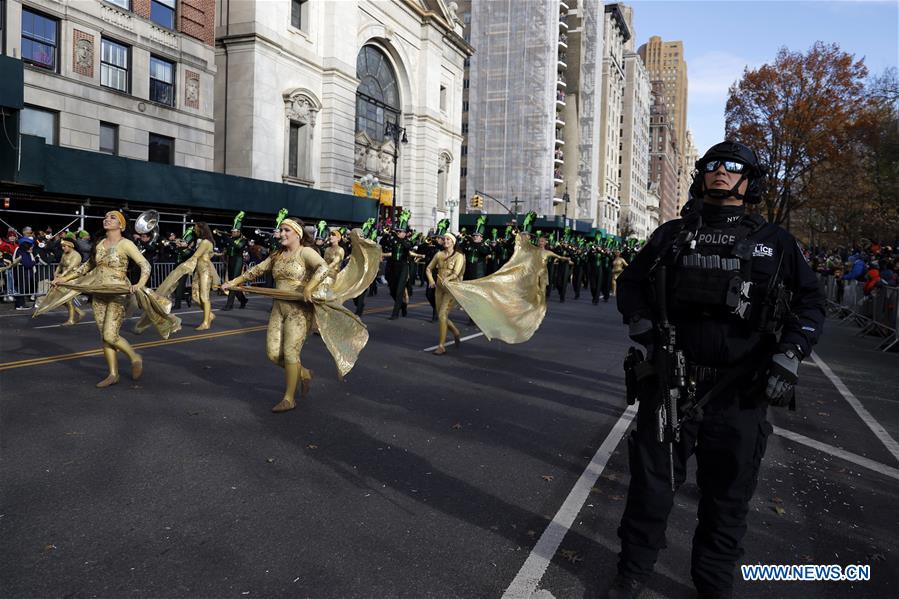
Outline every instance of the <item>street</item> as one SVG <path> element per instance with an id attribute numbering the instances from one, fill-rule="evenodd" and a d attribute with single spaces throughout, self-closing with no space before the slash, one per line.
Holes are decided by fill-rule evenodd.
<path id="1" fill-rule="evenodd" d="M 93 387 L 106 373 L 92 312 L 75 327 L 61 327 L 63 310 L 31 320 L 29 313 L 0 310 L 0 378 L 2 597 L 86 597 L 538 598 L 600 598 L 613 579 L 628 476 L 626 444 L 620 441 L 633 410 L 625 414 L 622 360 L 629 341 L 613 302 L 592 306 L 587 294 L 563 304 L 552 298 L 544 325 L 528 343 L 513 346 L 486 340 L 459 310 L 452 317 L 469 339 L 440 357 L 423 350 L 437 344 L 437 328 L 422 289 L 416 286 L 408 317 L 388 322 L 390 297 L 384 287 L 366 302 L 370 340 L 354 370 L 341 383 L 320 337 L 308 338 L 302 362 L 315 373 L 311 394 L 289 413 L 271 414 L 283 391 L 283 372 L 265 358 L 264 340 L 270 300 L 252 296 L 247 310 L 220 311 L 225 298 L 214 297 L 217 318 L 209 331 L 197 333 L 201 315 L 194 307 L 183 310 L 184 329 L 169 340 L 130 333 L 131 319 L 121 329 L 144 358 L 144 378 L 132 383 L 125 358 L 121 356 L 122 382 L 106 390 Z M 899 594 L 899 456 L 887 444 L 899 437 L 899 374 L 895 354 L 882 354 L 847 325 L 829 320 L 821 344 L 801 368 L 797 412 L 771 408 L 767 416 L 774 426 L 750 512 L 743 564 L 869 564 L 872 578 L 866 582 L 744 582 L 737 571 L 735 597 L 890 597 Z M 694 462 L 669 521 L 668 542 L 644 597 L 682 599 L 695 596 L 690 579 L 690 550 L 698 498 Z M 826 372 L 842 382 L 863 409 L 853 407 Z"/>

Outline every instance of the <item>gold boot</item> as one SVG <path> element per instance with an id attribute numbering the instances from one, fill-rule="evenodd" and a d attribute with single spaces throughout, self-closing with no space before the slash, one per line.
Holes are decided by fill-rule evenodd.
<path id="1" fill-rule="evenodd" d="M 104 346 L 103 351 L 109 370 L 109 375 L 103 380 L 96 384 L 96 388 L 105 388 L 118 383 L 119 381 L 116 351 L 113 347 Z"/>

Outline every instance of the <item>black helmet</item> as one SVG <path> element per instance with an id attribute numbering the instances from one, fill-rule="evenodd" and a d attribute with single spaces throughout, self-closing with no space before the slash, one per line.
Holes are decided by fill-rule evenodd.
<path id="1" fill-rule="evenodd" d="M 714 197 L 718 196 L 727 197 L 732 196 L 747 203 L 756 204 L 760 202 L 763 191 L 763 181 L 766 170 L 760 163 L 754 151 L 741 143 L 730 141 L 725 141 L 712 146 L 695 164 L 694 178 L 690 188 L 690 193 L 695 199 L 704 196 Z M 704 182 L 705 165 L 714 160 L 732 160 L 744 164 L 748 167 L 734 187 L 728 192 L 720 190 L 706 190 Z M 737 190 L 744 179 L 749 179 L 746 194 L 739 194 Z"/>

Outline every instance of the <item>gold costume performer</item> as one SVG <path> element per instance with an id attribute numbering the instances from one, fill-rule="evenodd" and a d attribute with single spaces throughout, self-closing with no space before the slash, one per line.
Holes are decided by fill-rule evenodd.
<path id="1" fill-rule="evenodd" d="M 436 355 L 441 355 L 445 353 L 445 342 L 448 329 L 453 334 L 456 347 L 460 345 L 460 333 L 458 329 L 449 318 L 449 313 L 456 303 L 453 295 L 449 290 L 449 286 L 454 282 L 461 281 L 465 268 L 465 258 L 463 254 L 455 250 L 456 237 L 448 233 L 444 237 L 444 249 L 436 253 L 426 268 L 425 273 L 430 287 L 435 289 L 435 304 L 438 317 L 439 329 L 439 338 L 438 347 L 432 352 Z M 435 268 L 438 273 L 436 283 L 432 272 Z"/>
<path id="2" fill-rule="evenodd" d="M 226 292 L 232 289 L 274 297 L 266 338 L 266 348 L 268 359 L 285 369 L 286 387 L 282 400 L 271 409 L 276 413 L 295 408 L 295 393 L 298 382 L 302 381 L 301 398 L 305 398 L 310 388 L 312 372 L 302 366 L 300 356 L 303 344 L 315 325 L 334 360 L 341 379 L 351 370 L 368 339 L 368 331 L 360 319 L 340 304 L 366 290 L 377 275 L 380 248 L 375 242 L 361 238 L 357 229 L 352 232 L 353 249 L 349 263 L 335 277 L 331 276 L 329 266 L 313 247 L 300 245 L 306 236 L 302 222 L 288 218 L 280 224 L 281 247 L 265 260 L 222 286 Z M 243 286 L 246 281 L 252 281 L 270 271 L 275 282 L 275 289 Z"/>
<path id="3" fill-rule="evenodd" d="M 330 245 L 324 250 L 324 259 L 327 264 L 329 271 L 329 276 L 336 277 L 340 270 L 343 261 L 345 257 L 345 250 L 339 245 L 340 233 L 336 230 L 332 230 L 329 237 Z M 333 239 L 337 240 L 336 244 Z"/>
<path id="4" fill-rule="evenodd" d="M 450 282 L 446 287 L 453 297 L 464 309 L 488 339 L 499 339 L 510 344 L 526 342 L 536 332 L 545 317 L 547 305 L 545 289 L 548 277 L 546 263 L 550 259 L 567 260 L 551 251 L 531 245 L 528 233 L 521 233 L 516 236 L 514 252 L 509 261 L 493 274 L 476 280 Z"/>
<path id="5" fill-rule="evenodd" d="M 74 250 L 74 243 L 67 239 L 60 242 L 63 249 L 63 254 L 59 263 L 54 273 L 54 278 L 59 278 L 71 273 L 79 267 L 82 261 L 79 253 Z M 84 312 L 75 305 L 75 300 L 74 298 L 65 304 L 68 311 L 68 318 L 63 324 L 63 326 L 70 326 L 75 324 L 83 318 Z"/>
<path id="6" fill-rule="evenodd" d="M 35 312 L 35 316 L 63 305 L 81 293 L 89 293 L 92 297 L 92 306 L 97 325 L 103 341 L 103 351 L 109 370 L 109 375 L 96 386 L 102 388 L 118 383 L 119 377 L 116 351 L 121 351 L 130 358 L 132 379 L 137 380 L 142 376 L 143 364 L 140 356 L 120 334 L 129 297 L 133 294 L 138 304 L 163 338 L 180 329 L 180 319 L 169 314 L 171 303 L 144 287 L 150 275 L 150 265 L 132 241 L 121 236 L 127 221 L 120 211 L 110 211 L 104 218 L 103 224 L 107 237 L 96 244 L 92 259 L 69 273 L 53 280 L 53 288 Z M 141 273 L 139 281 L 131 286 L 127 276 L 129 260 L 134 262 L 140 267 Z"/>

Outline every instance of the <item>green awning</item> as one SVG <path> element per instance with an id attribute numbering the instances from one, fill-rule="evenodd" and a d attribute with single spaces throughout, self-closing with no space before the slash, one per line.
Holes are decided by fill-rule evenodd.
<path id="1" fill-rule="evenodd" d="M 42 138 L 21 135 L 21 158 L 8 148 L 0 149 L 0 181 L 33 186 L 45 192 L 137 203 L 170 205 L 185 208 L 201 208 L 234 212 L 240 211 L 276 214 L 281 207 L 286 207 L 290 214 L 303 218 L 349 223 L 360 223 L 371 217 L 377 217 L 378 203 L 368 198 L 176 166 L 148 162 L 81 150 L 47 145 Z"/>

